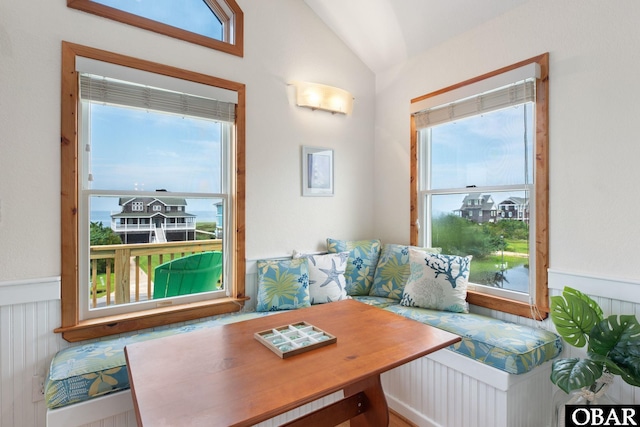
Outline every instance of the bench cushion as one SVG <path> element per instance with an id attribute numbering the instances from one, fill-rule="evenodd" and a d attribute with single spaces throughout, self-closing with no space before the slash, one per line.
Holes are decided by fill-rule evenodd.
<path id="1" fill-rule="evenodd" d="M 106 394 L 130 388 L 124 352 L 125 345 L 161 337 L 203 329 L 271 314 L 253 312 L 251 313 L 234 313 L 215 316 L 205 321 L 176 327 L 169 327 L 122 337 L 110 338 L 64 349 L 58 352 L 51 362 L 45 389 L 45 398 L 48 408 L 52 409 L 83 401 Z"/>
<path id="2" fill-rule="evenodd" d="M 373 296 L 352 296 L 351 298 L 360 302 L 373 306 L 380 308 L 383 308 L 391 305 L 398 304 L 398 300 L 394 298 L 381 297 Z"/>
<path id="3" fill-rule="evenodd" d="M 390 305 L 384 309 L 458 335 L 462 337 L 461 341 L 448 348 L 453 351 L 512 374 L 522 374 L 547 361 L 556 357 L 562 349 L 562 342 L 560 337 L 547 330 L 517 324 L 472 313 L 455 313 L 395 305 Z"/>

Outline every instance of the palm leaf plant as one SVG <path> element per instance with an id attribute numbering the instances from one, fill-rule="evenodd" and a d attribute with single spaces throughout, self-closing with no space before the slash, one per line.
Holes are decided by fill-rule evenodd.
<path id="1" fill-rule="evenodd" d="M 557 331 L 568 344 L 577 348 L 587 347 L 587 357 L 582 359 L 574 357 L 555 360 L 552 366 L 551 381 L 566 393 L 586 387 L 595 392 L 597 381 L 604 373 L 618 375 L 626 382 L 634 386 L 640 386 L 640 325 L 634 315 L 611 315 L 605 318 L 602 310 L 594 300 L 582 293 L 569 287 L 565 287 L 562 296 L 551 296 L 551 318 Z"/>

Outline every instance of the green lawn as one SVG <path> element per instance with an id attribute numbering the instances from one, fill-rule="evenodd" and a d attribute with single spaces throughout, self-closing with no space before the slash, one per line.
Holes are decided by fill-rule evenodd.
<path id="1" fill-rule="evenodd" d="M 97 298 L 103 297 L 106 292 L 106 277 L 107 277 L 106 273 L 102 273 L 97 275 L 97 286 L 96 284 Z M 113 292 L 115 280 L 115 276 L 112 272 L 111 275 L 111 288 Z M 90 290 L 92 289 L 92 285 L 90 282 Z"/>
<path id="2" fill-rule="evenodd" d="M 216 222 L 203 222 L 197 224 L 197 230 L 199 230 L 204 231 L 210 233 L 215 233 L 216 231 L 217 226 Z M 207 240 L 211 238 L 211 236 L 207 234 L 203 233 L 196 233 L 196 240 Z"/>
<path id="3" fill-rule="evenodd" d="M 516 252 L 526 254 L 528 254 L 529 246 L 528 242 L 525 240 L 515 240 L 507 239 L 506 242 L 506 246 L 505 250 L 511 252 Z"/>

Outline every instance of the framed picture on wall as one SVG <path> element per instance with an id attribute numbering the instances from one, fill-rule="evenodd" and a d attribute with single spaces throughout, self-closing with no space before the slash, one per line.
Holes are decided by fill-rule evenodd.
<path id="1" fill-rule="evenodd" d="M 302 196 L 333 196 L 334 190 L 333 149 L 319 148 L 304 146 L 302 148 Z"/>

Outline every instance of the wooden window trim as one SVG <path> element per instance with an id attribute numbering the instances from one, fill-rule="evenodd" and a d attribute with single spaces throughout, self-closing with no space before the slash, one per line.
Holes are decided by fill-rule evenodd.
<path id="1" fill-rule="evenodd" d="M 139 59 L 62 41 L 61 122 L 61 327 L 56 329 L 67 341 L 76 341 L 196 319 L 226 312 L 239 311 L 245 300 L 245 277 L 246 273 L 245 244 L 245 85 L 235 82 Z M 83 321 L 79 320 L 79 279 L 78 275 L 79 257 L 78 241 L 79 235 L 78 208 L 79 204 L 78 125 L 78 80 L 75 65 L 76 56 L 84 57 L 214 86 L 234 91 L 238 94 L 235 130 L 236 138 L 234 150 L 236 175 L 234 185 L 231 190 L 233 207 L 233 245 L 235 252 L 232 257 L 233 280 L 230 285 L 231 297 L 160 308 Z"/>
<path id="2" fill-rule="evenodd" d="M 549 155 L 548 120 L 548 101 L 549 89 L 548 81 L 549 53 L 540 55 L 416 98 L 412 99 L 410 103 L 415 103 L 523 66 L 532 63 L 539 63 L 541 75 L 536 81 L 536 124 L 535 186 L 536 204 L 535 216 L 536 220 L 535 252 L 536 268 L 536 292 L 533 309 L 529 304 L 473 291 L 467 291 L 467 301 L 471 304 L 520 316 L 539 319 L 546 318 L 549 312 L 548 273 L 548 257 L 549 247 L 548 238 L 549 182 L 548 159 Z M 411 141 L 410 154 L 411 158 L 410 195 L 410 240 L 412 245 L 418 245 L 419 234 L 418 189 L 419 178 L 418 171 L 418 140 L 414 117 L 411 115 Z"/>
<path id="3" fill-rule="evenodd" d="M 89 0 L 67 0 L 67 6 L 103 17 L 182 40 L 241 57 L 243 57 L 243 33 L 244 23 L 243 12 L 235 0 L 207 0 L 207 4 L 223 25 L 223 33 L 226 41 L 221 41 L 130 13 Z M 224 8 L 218 5 L 216 1 L 224 1 L 229 8 L 233 12 L 231 16 L 224 12 Z"/>

